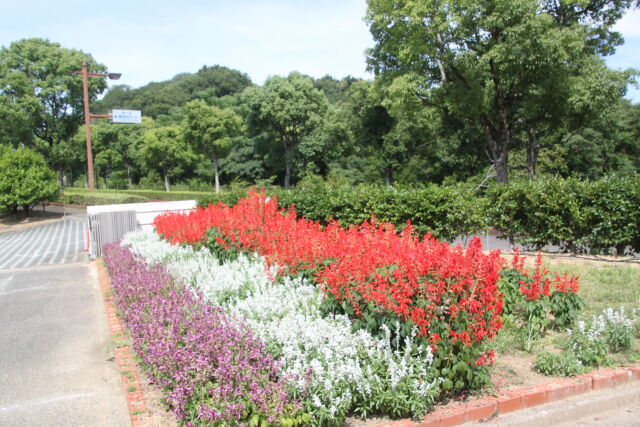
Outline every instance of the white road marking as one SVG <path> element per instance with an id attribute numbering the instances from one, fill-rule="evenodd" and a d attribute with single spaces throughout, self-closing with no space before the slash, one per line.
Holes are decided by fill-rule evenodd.
<path id="1" fill-rule="evenodd" d="M 101 394 L 97 392 L 93 392 L 91 393 L 83 393 L 69 394 L 32 400 L 30 401 L 22 402 L 7 406 L 0 407 L 0 412 L 7 412 L 19 410 L 30 410 L 34 407 L 41 406 L 45 406 L 58 403 L 63 401 L 83 399 L 90 398 Z"/>
<path id="2" fill-rule="evenodd" d="M 4 259 L 4 264 L 2 259 L 0 259 L 0 268 L 6 267 L 10 266 L 12 261 L 21 254 L 20 249 L 26 249 L 26 245 L 30 238 L 37 235 L 36 227 L 32 227 L 32 228 L 25 232 L 17 232 L 21 234 L 18 239 L 15 239 L 12 243 L 7 245 L 6 252 L 9 257 Z"/>
<path id="3" fill-rule="evenodd" d="M 47 256 L 55 251 L 50 250 L 53 249 L 51 248 L 52 242 L 58 241 L 61 237 L 61 235 L 62 227 L 60 223 L 57 223 L 55 228 L 55 232 L 50 241 L 44 241 L 47 245 L 47 251 L 43 253 L 41 257 L 36 264 L 37 265 L 42 265 L 45 261 L 47 258 Z"/>
<path id="4" fill-rule="evenodd" d="M 0 280 L 0 293 L 2 293 L 12 279 L 13 279 L 14 275 L 12 275 L 7 278 L 1 279 Z"/>
<path id="5" fill-rule="evenodd" d="M 88 260 L 88 256 L 84 251 L 84 221 L 66 219 L 50 224 L 32 227 L 27 230 L 23 230 L 7 233 L 11 236 L 0 236 L 0 270 L 19 269 L 34 266 L 62 264 Z"/>

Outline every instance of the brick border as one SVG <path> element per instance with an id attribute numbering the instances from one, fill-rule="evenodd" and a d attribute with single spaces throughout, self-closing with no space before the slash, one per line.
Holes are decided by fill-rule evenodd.
<path id="1" fill-rule="evenodd" d="M 121 376 L 123 387 L 127 402 L 132 427 L 155 427 L 151 419 L 151 414 L 148 408 L 142 391 L 137 364 L 135 360 L 130 344 L 126 339 L 125 330 L 117 315 L 116 309 L 112 294 L 111 280 L 103 261 L 101 257 L 95 262 L 98 272 L 98 276 L 103 298 L 104 305 L 112 340 L 115 344 L 114 352 L 115 356 Z"/>
<path id="2" fill-rule="evenodd" d="M 455 426 L 470 422 L 489 419 L 507 413 L 561 400 L 571 396 L 617 386 L 635 381 L 640 381 L 640 366 L 613 368 L 605 369 L 568 379 L 563 379 L 537 385 L 524 387 L 504 392 L 496 397 L 490 396 L 482 397 L 462 403 L 450 405 L 439 409 L 427 415 L 422 421 L 415 423 L 409 419 L 405 419 L 377 425 L 373 427 L 445 427 Z"/>

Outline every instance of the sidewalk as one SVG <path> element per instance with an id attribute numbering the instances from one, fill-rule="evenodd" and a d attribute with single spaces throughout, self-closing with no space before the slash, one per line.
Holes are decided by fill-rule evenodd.
<path id="1" fill-rule="evenodd" d="M 110 338 L 95 266 L 85 261 L 80 263 L 0 270 L 0 374 L 0 426 L 130 426 L 130 421 L 120 374 L 113 357 L 114 351 Z"/>

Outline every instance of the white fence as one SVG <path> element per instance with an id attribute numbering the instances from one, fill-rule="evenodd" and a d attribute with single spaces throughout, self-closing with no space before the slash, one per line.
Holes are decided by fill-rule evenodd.
<path id="1" fill-rule="evenodd" d="M 102 255 L 102 245 L 120 240 L 127 232 L 139 229 L 152 229 L 152 223 L 156 216 L 165 212 L 187 212 L 196 208 L 196 200 L 188 200 L 186 201 L 175 201 L 128 204 L 87 206 L 87 212 L 89 241 L 88 246 L 92 258 Z"/>

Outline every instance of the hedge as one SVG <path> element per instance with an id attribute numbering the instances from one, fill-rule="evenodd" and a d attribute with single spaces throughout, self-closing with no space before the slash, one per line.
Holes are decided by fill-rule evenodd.
<path id="1" fill-rule="evenodd" d="M 471 187 L 461 186 L 440 186 L 433 184 L 426 185 L 415 188 L 363 185 L 357 186 L 334 186 L 327 184 L 316 184 L 307 186 L 301 186 L 289 191 L 277 188 L 267 189 L 267 193 L 278 196 L 278 206 L 285 208 L 293 205 L 300 216 L 325 224 L 332 218 L 344 225 L 358 224 L 374 215 L 377 220 L 393 224 L 401 230 L 409 220 L 418 234 L 429 232 L 441 240 L 452 240 L 459 236 L 473 234 L 485 227 L 485 217 L 481 199 L 476 197 Z M 232 205 L 247 193 L 237 190 L 201 197 L 198 201 L 201 206 L 219 202 Z"/>
<path id="2" fill-rule="evenodd" d="M 180 200 L 194 200 L 205 196 L 210 193 L 205 192 L 187 191 L 171 191 L 169 192 L 157 190 L 151 190 L 137 189 L 133 190 L 120 189 L 116 190 L 100 190 L 92 194 L 122 195 L 135 196 L 145 199 L 145 201 L 154 200 L 165 200 L 169 201 Z M 69 187 L 65 189 L 65 193 L 74 196 L 90 194 L 87 188 L 77 188 Z"/>
<path id="3" fill-rule="evenodd" d="M 639 253 L 640 247 L 640 177 L 608 177 L 595 181 L 582 181 L 575 179 L 552 178 L 543 180 L 516 182 L 506 186 L 493 186 L 488 189 L 486 204 L 488 208 L 489 223 L 516 242 L 538 249 L 550 244 L 558 246 L 561 250 L 569 252 L 598 254 L 611 253 L 614 247 L 617 254 Z"/>
<path id="4" fill-rule="evenodd" d="M 80 192 L 65 190 L 64 194 L 61 196 L 60 201 L 66 204 L 72 204 L 85 206 L 96 205 L 116 204 L 135 203 L 140 203 L 150 201 L 145 197 L 136 195 L 124 194 L 112 192 L 91 192 L 86 191 Z"/>

